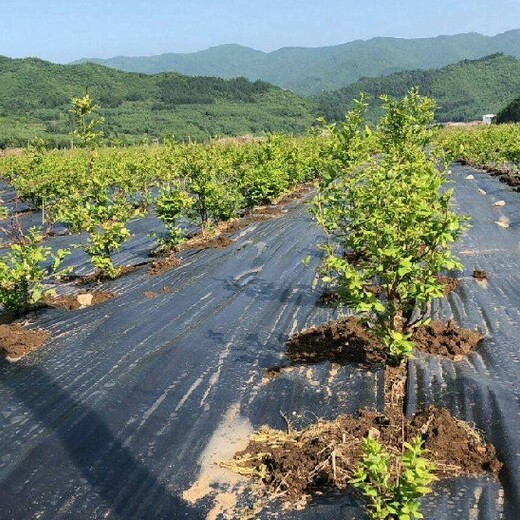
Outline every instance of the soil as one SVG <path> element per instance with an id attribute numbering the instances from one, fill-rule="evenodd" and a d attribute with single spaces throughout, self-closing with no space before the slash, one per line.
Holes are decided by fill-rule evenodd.
<path id="1" fill-rule="evenodd" d="M 277 206 L 267 206 L 261 207 L 254 208 L 251 215 L 246 218 L 250 219 L 254 219 L 260 217 L 259 220 L 263 220 L 267 217 L 276 217 L 280 216 L 284 213 L 281 208 Z"/>
<path id="2" fill-rule="evenodd" d="M 118 275 L 114 278 L 107 277 L 99 271 L 97 271 L 91 274 L 83 276 L 72 275 L 64 279 L 66 281 L 74 281 L 78 285 L 89 285 L 96 284 L 100 282 L 109 281 L 122 277 L 135 271 L 135 270 L 143 265 L 146 265 L 147 262 L 143 262 L 135 265 L 129 266 L 123 266 L 119 267 L 120 270 Z"/>
<path id="3" fill-rule="evenodd" d="M 309 328 L 291 337 L 287 343 L 287 354 L 292 364 L 308 363 L 312 364 L 328 361 L 339 364 L 354 363 L 364 366 L 372 366 L 385 364 L 392 365 L 393 361 L 375 334 L 368 330 L 356 317 L 349 317 L 335 321 L 331 321 L 323 325 Z M 439 321 L 433 321 L 429 325 L 419 327 L 414 334 L 413 339 L 416 349 L 429 354 L 440 355 L 457 360 L 473 351 L 484 338 L 478 331 L 461 328 L 455 325 L 453 321 L 446 323 Z"/>
<path id="4" fill-rule="evenodd" d="M 329 361 L 340 364 L 353 363 L 369 366 L 389 363 L 389 357 L 385 349 L 376 336 L 365 328 L 357 318 L 349 317 L 336 321 L 332 321 L 320 326 L 309 328 L 291 337 L 287 344 L 287 354 L 292 363 L 319 363 L 325 361 Z"/>
<path id="5" fill-rule="evenodd" d="M 436 409 L 431 407 L 414 416 L 409 422 L 407 428 L 408 439 L 420 434 L 425 442 L 425 446 L 430 452 L 430 458 L 437 464 L 437 474 L 449 478 L 455 475 L 479 476 L 485 471 L 498 474 L 502 466 L 497 457 L 496 450 L 493 445 L 485 443 L 480 435 L 466 423 L 453 417 L 447 409 Z"/>
<path id="6" fill-rule="evenodd" d="M 318 300 L 318 304 L 322 306 L 336 306 L 340 304 L 341 300 L 340 296 L 337 292 L 330 290 L 325 290 L 320 296 Z"/>
<path id="7" fill-rule="evenodd" d="M 144 296 L 149 299 L 157 298 L 158 297 L 165 294 L 169 294 L 173 291 L 170 287 L 166 286 L 159 292 L 149 291 L 144 292 Z"/>
<path id="8" fill-rule="evenodd" d="M 457 360 L 467 355 L 473 350 L 482 342 L 484 338 L 481 333 L 476 330 L 471 330 L 458 327 L 451 319 L 447 324 L 440 321 L 433 321 L 428 325 L 419 327 L 413 337 L 416 349 L 431 354 L 444 356 L 453 359 Z"/>
<path id="9" fill-rule="evenodd" d="M 157 276 L 169 271 L 174 268 L 179 266 L 182 261 L 173 254 L 170 255 L 162 257 L 158 257 L 151 262 L 148 268 L 148 273 L 152 276 Z"/>
<path id="10" fill-rule="evenodd" d="M 51 307 L 69 310 L 76 310 L 84 307 L 97 305 L 114 298 L 116 294 L 106 291 L 97 291 L 93 292 L 83 292 L 78 295 L 73 296 L 71 295 L 51 296 L 44 299 L 44 303 Z M 92 295 L 92 300 L 88 304 L 89 296 Z M 81 296 L 87 296 L 83 302 Z"/>
<path id="11" fill-rule="evenodd" d="M 475 279 L 480 280 L 486 280 L 488 279 L 488 275 L 486 271 L 482 270 L 474 270 L 472 275 Z"/>
<path id="12" fill-rule="evenodd" d="M 48 340 L 50 336 L 49 332 L 42 329 L 38 329 L 32 330 L 24 328 L 21 324 L 11 324 L 9 325 L 0 325 L 0 350 L 4 351 L 8 359 L 13 360 L 20 359 L 29 353 L 42 347 Z"/>
<path id="13" fill-rule="evenodd" d="M 446 276 L 437 276 L 437 280 L 444 286 L 443 292 L 444 290 L 444 296 L 448 295 L 460 286 L 461 282 L 462 281 L 458 278 Z"/>
<path id="14" fill-rule="evenodd" d="M 482 169 L 491 175 L 498 177 L 500 181 L 507 184 L 512 187 L 513 187 L 514 191 L 520 191 L 520 172 L 514 169 L 505 167 L 500 167 L 493 165 L 488 164 L 484 165 L 478 164 L 472 161 L 465 161 L 463 160 L 459 163 Z"/>
<path id="15" fill-rule="evenodd" d="M 237 453 L 232 461 L 226 462 L 224 466 L 242 475 L 252 477 L 263 485 L 263 491 L 269 499 L 283 497 L 291 502 L 297 502 L 328 491 L 346 489 L 363 454 L 363 439 L 370 436 L 379 440 L 388 452 L 399 456 L 403 438 L 408 442 L 420 434 L 424 442 L 424 447 L 429 451 L 428 456 L 437 466 L 436 473 L 439 478 L 451 478 L 458 475 L 474 476 L 489 472 L 497 474 L 502 466 L 496 457 L 496 452 L 493 446 L 485 443 L 478 433 L 470 428 L 467 424 L 454 418 L 444 409 L 429 408 L 409 420 L 399 415 L 396 419 L 374 412 L 361 410 L 358 417 L 341 416 L 333 421 L 320 420 L 300 431 L 291 431 L 290 424 L 287 432 L 264 427 L 250 437 L 250 443 L 246 449 Z M 395 465 L 391 468 L 395 473 Z"/>

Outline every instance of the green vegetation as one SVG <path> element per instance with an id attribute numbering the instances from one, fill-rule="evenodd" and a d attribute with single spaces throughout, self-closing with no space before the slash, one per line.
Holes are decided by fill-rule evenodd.
<path id="1" fill-rule="evenodd" d="M 515 99 L 505 107 L 500 110 L 497 115 L 496 122 L 499 123 L 520 123 L 520 97 L 518 97 Z"/>
<path id="2" fill-rule="evenodd" d="M 392 460 L 392 456 L 385 450 L 380 442 L 369 437 L 364 439 L 364 456 L 356 471 L 352 482 L 353 486 L 361 490 L 369 505 L 370 518 L 377 520 L 397 519 L 402 520 L 421 519 L 419 499 L 432 491 L 428 486 L 437 478 L 432 474 L 436 466 L 425 457 L 425 451 L 422 447 L 422 441 L 420 437 L 415 438 L 411 444 L 405 442 L 403 447 L 404 451 L 398 462 Z M 392 465 L 396 465 L 400 471 L 397 477 L 393 477 Z"/>
<path id="3" fill-rule="evenodd" d="M 375 101 L 368 115 L 369 120 L 375 121 L 382 115 L 382 103 L 378 97 L 384 94 L 400 98 L 413 87 L 419 87 L 423 94 L 435 99 L 439 107 L 436 116 L 437 121 L 464 121 L 481 120 L 483 114 L 494 113 L 511 101 L 520 93 L 520 61 L 512 57 L 501 55 L 495 55 L 472 61 L 465 61 L 439 69 L 422 71 L 418 70 L 400 72 L 387 76 L 376 78 L 365 78 L 341 90 L 320 95 L 317 99 L 320 114 L 330 121 L 340 121 L 345 113 L 354 106 L 354 100 L 358 97 L 360 92 L 364 92 Z"/>
<path id="4" fill-rule="evenodd" d="M 383 97 L 384 114 L 375 133 L 366 129 L 363 118 L 367 106 L 362 99 L 344 122 L 331 127 L 332 136 L 337 142 L 337 150 L 344 148 L 346 154 L 334 156 L 337 173 L 329 182 L 323 182 L 315 203 L 315 215 L 329 237 L 328 242 L 323 248 L 326 255 L 323 267 L 324 280 L 333 284 L 342 300 L 356 309 L 367 323 L 379 336 L 394 359 L 401 360 L 411 356 L 413 346 L 411 335 L 416 327 L 426 322 L 432 299 L 443 297 L 443 286 L 437 277 L 443 270 L 460 269 L 460 265 L 451 254 L 450 246 L 463 232 L 462 220 L 451 209 L 452 190 L 441 191 L 446 182 L 447 170 L 437 168 L 442 155 L 432 144 L 433 134 L 429 127 L 433 118 L 434 102 L 413 90 L 400 101 Z"/>
<path id="5" fill-rule="evenodd" d="M 490 126 L 480 126 L 465 128 L 455 127 L 439 129 L 436 134 L 436 140 L 450 155 L 453 160 L 459 160 L 471 165 L 490 168 L 510 170 L 513 175 L 520 167 L 520 125 L 492 125 Z"/>
<path id="6" fill-rule="evenodd" d="M 121 144 L 137 143 L 146 138 L 161 138 L 171 134 L 182 140 L 208 140 L 213 137 L 277 132 L 302 133 L 310 126 L 314 118 L 311 103 L 289 92 L 260 81 L 253 83 L 243 78 L 228 80 L 206 77 L 192 78 L 173 73 L 152 76 L 127 73 L 92 64 L 74 65 L 57 65 L 37 59 L 11 59 L 0 56 L 0 148 L 23 146 L 36 137 L 44 138 L 53 146 L 65 147 L 71 145 L 70 133 L 73 127 L 73 121 L 67 110 L 70 99 L 84 95 L 86 90 L 104 107 L 101 113 L 105 120 L 101 128 L 107 137 Z"/>
<path id="7" fill-rule="evenodd" d="M 168 233 L 158 241 L 161 251 L 174 249 L 184 239 L 178 223 L 184 218 L 189 219 L 204 232 L 217 227 L 219 223 L 237 217 L 240 210 L 261 203 L 269 203 L 294 188 L 297 184 L 313 179 L 317 170 L 316 162 L 322 141 L 311 137 L 299 139 L 274 135 L 240 144 L 232 140 L 211 142 L 207 144 L 178 143 L 170 139 L 163 146 L 99 147 L 103 122 L 96 114 L 100 109 L 88 95 L 73 100 L 70 113 L 74 126 L 72 135 L 81 148 L 64 151 L 46 151 L 43 141 L 37 141 L 20 156 L 9 156 L 0 160 L 0 171 L 11 183 L 20 199 L 43 211 L 43 218 L 48 227 L 57 222 L 67 225 L 73 233 L 86 232 L 88 236 L 85 250 L 90 256 L 98 278 L 113 278 L 121 274 L 121 267 L 113 264 L 112 257 L 130 236 L 127 223 L 151 210 L 152 199 L 157 198 L 156 212 Z"/>
<path id="8" fill-rule="evenodd" d="M 51 249 L 42 245 L 43 236 L 37 229 L 33 228 L 24 234 L 20 229 L 15 229 L 16 235 L 7 254 L 0 258 L 0 304 L 8 311 L 16 311 L 40 301 L 49 291 L 44 288 L 43 281 L 52 277 L 56 277 L 64 273 L 59 273 L 59 268 L 64 258 L 69 254 L 69 250 L 59 250 L 56 254 L 52 254 Z M 50 260 L 52 265 L 46 267 Z"/>
<path id="9" fill-rule="evenodd" d="M 364 41 L 359 40 L 340 45 L 317 48 L 284 48 L 268 53 L 237 45 L 225 45 L 190 54 L 169 54 L 147 57 L 117 57 L 106 60 L 94 59 L 89 61 L 126 71 L 143 73 L 176 72 L 193 76 L 214 76 L 229 78 L 244 76 L 252 80 L 260 79 L 304 95 L 309 95 L 342 88 L 364 77 L 375 77 L 405 70 L 438 68 L 465 59 L 475 59 L 500 52 L 520 58 L 520 29 L 490 37 L 475 33 L 429 38 L 410 39 L 379 37 Z"/>

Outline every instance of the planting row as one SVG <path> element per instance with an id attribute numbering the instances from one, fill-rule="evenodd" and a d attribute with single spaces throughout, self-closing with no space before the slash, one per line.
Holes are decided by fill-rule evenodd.
<path id="1" fill-rule="evenodd" d="M 237 218 L 255 206 L 270 203 L 302 183 L 315 178 L 320 158 L 320 147 L 325 141 L 311 138 L 298 140 L 279 136 L 270 136 L 263 140 L 244 143 L 178 144 L 173 140 L 161 147 L 141 147 L 122 149 L 98 148 L 100 134 L 92 100 L 87 97 L 74 100 L 72 111 L 77 123 L 75 133 L 76 139 L 83 143 L 83 148 L 66 152 L 47 152 L 43 143 L 34 143 L 23 156 L 5 158 L 0 167 L 16 193 L 17 203 L 9 209 L 4 206 L 4 240 L 9 249 L 0 261 L 0 303 L 8 310 L 16 309 L 38 302 L 43 296 L 43 279 L 60 278 L 70 274 L 59 268 L 70 250 L 51 251 L 41 240 L 58 224 L 66 226 L 69 232 L 88 235 L 85 250 L 90 257 L 98 278 L 116 278 L 123 267 L 114 265 L 112 257 L 131 236 L 128 226 L 130 221 L 154 211 L 167 231 L 157 238 L 159 244 L 154 254 L 168 254 L 175 251 L 185 238 L 187 222 L 195 224 L 204 236 L 213 234 L 221 223 Z M 25 229 L 19 217 L 20 202 L 42 214 L 42 227 Z"/>
<path id="2" fill-rule="evenodd" d="M 333 421 L 319 421 L 300 431 L 293 430 L 289 422 L 287 432 L 264 428 L 253 435 L 247 448 L 224 465 L 231 470 L 260 482 L 264 501 L 282 497 L 294 504 L 300 504 L 323 492 L 351 488 L 360 492 L 371 518 L 381 520 L 422 518 L 420 498 L 431 492 L 430 486 L 436 479 L 490 472 L 497 474 L 501 468 L 495 449 L 468 425 L 454 418 L 447 410 L 428 408 L 411 417 L 404 416 L 407 361 L 416 349 L 454 359 L 476 347 L 484 339 L 478 332 L 459 328 L 452 322 L 431 321 L 431 302 L 446 295 L 446 274 L 462 268 L 450 249 L 467 229 L 467 218 L 452 211 L 452 190 L 447 188 L 449 171 L 443 161 L 444 151 L 435 144 L 432 126 L 435 104 L 414 90 L 401 100 L 384 98 L 384 113 L 375 132 L 367 128 L 364 118 L 367 107 L 363 97 L 343 123 L 330 127 L 333 145 L 328 148 L 331 170 L 320 178 L 313 208 L 316 219 L 325 232 L 324 259 L 320 272 L 335 305 L 355 311 L 356 315 L 302 331 L 291 338 L 286 346 L 289 364 L 270 370 L 270 377 L 277 377 L 293 364 L 324 362 L 353 363 L 367 367 L 385 366 L 384 411 L 361 410 L 358 417 L 342 416 Z"/>

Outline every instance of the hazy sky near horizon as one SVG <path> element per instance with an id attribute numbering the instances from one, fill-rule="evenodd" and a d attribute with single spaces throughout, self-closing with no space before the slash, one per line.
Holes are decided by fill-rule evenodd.
<path id="1" fill-rule="evenodd" d="M 423 37 L 474 31 L 490 35 L 520 27 L 520 0 L 375 0 L 362 2 L 355 0 L 117 0 L 1 0 L 0 37 L 0 54 L 12 57 L 36 56 L 56 62 L 66 62 L 83 57 L 110 57 L 118 55 L 149 55 L 170 52 L 190 52 L 225 43 L 236 43 L 267 51 L 286 46 L 300 46 L 313 47 L 336 44 L 378 36 Z"/>

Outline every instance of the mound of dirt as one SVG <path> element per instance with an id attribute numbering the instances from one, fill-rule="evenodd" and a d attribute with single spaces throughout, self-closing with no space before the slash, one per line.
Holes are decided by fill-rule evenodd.
<path id="1" fill-rule="evenodd" d="M 157 298 L 158 297 L 165 294 L 169 294 L 173 291 L 170 287 L 166 286 L 162 288 L 160 292 L 148 291 L 144 292 L 144 296 L 149 299 Z"/>
<path id="2" fill-rule="evenodd" d="M 328 361 L 339 364 L 354 363 L 364 366 L 372 366 L 385 364 L 390 365 L 394 364 L 386 348 L 375 334 L 368 330 L 356 317 L 349 317 L 336 321 L 332 321 L 320 326 L 312 327 L 294 335 L 287 341 L 287 354 L 291 362 L 295 364 L 305 363 L 312 364 Z M 416 349 L 429 354 L 440 355 L 457 360 L 473 351 L 484 338 L 478 331 L 461 328 L 455 325 L 453 321 L 446 323 L 439 321 L 433 321 L 429 325 L 418 328 L 412 337 Z"/>
<path id="3" fill-rule="evenodd" d="M 175 256 L 176 255 L 171 254 L 171 255 L 155 258 L 150 264 L 148 268 L 148 273 L 152 276 L 157 276 L 169 271 L 174 268 L 179 266 L 181 263 L 180 259 Z"/>
<path id="4" fill-rule="evenodd" d="M 292 363 L 319 363 L 325 361 L 329 361 L 340 364 L 353 363 L 370 366 L 389 362 L 388 353 L 377 337 L 363 326 L 357 318 L 350 317 L 336 321 L 332 321 L 320 326 L 309 328 L 291 337 L 287 344 L 287 353 Z"/>
<path id="5" fill-rule="evenodd" d="M 8 325 L 0 325 L 0 350 L 4 350 L 6 357 L 13 361 L 21 358 L 27 354 L 42 347 L 48 340 L 50 336 L 48 332 L 42 329 L 31 330 L 25 328 L 20 324 L 10 324 Z"/>
<path id="6" fill-rule="evenodd" d="M 443 288 L 444 296 L 448 295 L 460 286 L 461 280 L 457 278 L 446 276 L 437 276 L 437 280 L 444 286 Z"/>
<path id="7" fill-rule="evenodd" d="M 465 423 L 454 418 L 444 409 L 429 408 L 410 420 L 404 419 L 404 432 L 402 422 L 374 412 L 360 411 L 359 417 L 341 416 L 333 421 L 319 421 L 302 430 L 285 432 L 264 427 L 250 437 L 250 443 L 246 449 L 237 453 L 232 461 L 223 463 L 224 466 L 240 474 L 253 478 L 262 484 L 264 492 L 269 499 L 283 497 L 293 503 L 314 495 L 333 490 L 343 490 L 347 488 L 357 466 L 363 455 L 363 439 L 369 435 L 379 440 L 388 452 L 399 456 L 403 437 L 409 443 L 417 434 L 422 437 L 428 456 L 437 466 L 436 475 L 441 478 L 462 475 L 477 476 L 488 471 L 496 474 L 503 466 L 498 460 L 493 446 L 484 442 L 480 436 Z M 391 471 L 397 471 L 394 464 Z"/>
<path id="8" fill-rule="evenodd" d="M 318 304 L 322 306 L 335 306 L 341 304 L 341 299 L 340 295 L 336 292 L 331 290 L 325 290 L 320 296 L 318 300 Z"/>
<path id="9" fill-rule="evenodd" d="M 447 324 L 440 321 L 432 321 L 429 325 L 423 326 L 418 328 L 413 337 L 415 348 L 423 352 L 447 357 L 451 359 L 458 359 L 467 355 L 479 345 L 484 338 L 477 330 L 470 330 L 456 326 L 454 322 L 450 320 Z"/>
<path id="10" fill-rule="evenodd" d="M 429 458 L 437 464 L 437 473 L 447 478 L 457 475 L 479 476 L 485 471 L 498 474 L 503 464 L 498 460 L 496 450 L 493 445 L 485 443 L 480 435 L 466 423 L 453 417 L 447 409 L 438 409 L 431 407 L 419 413 L 410 420 L 407 427 L 407 435 L 409 439 L 421 434 L 426 448 L 430 451 Z"/>
<path id="11" fill-rule="evenodd" d="M 51 307 L 69 310 L 76 310 L 85 307 L 97 305 L 114 298 L 116 294 L 106 291 L 96 291 L 94 292 L 84 292 L 74 296 L 70 295 L 52 296 L 45 298 L 44 302 Z"/>

